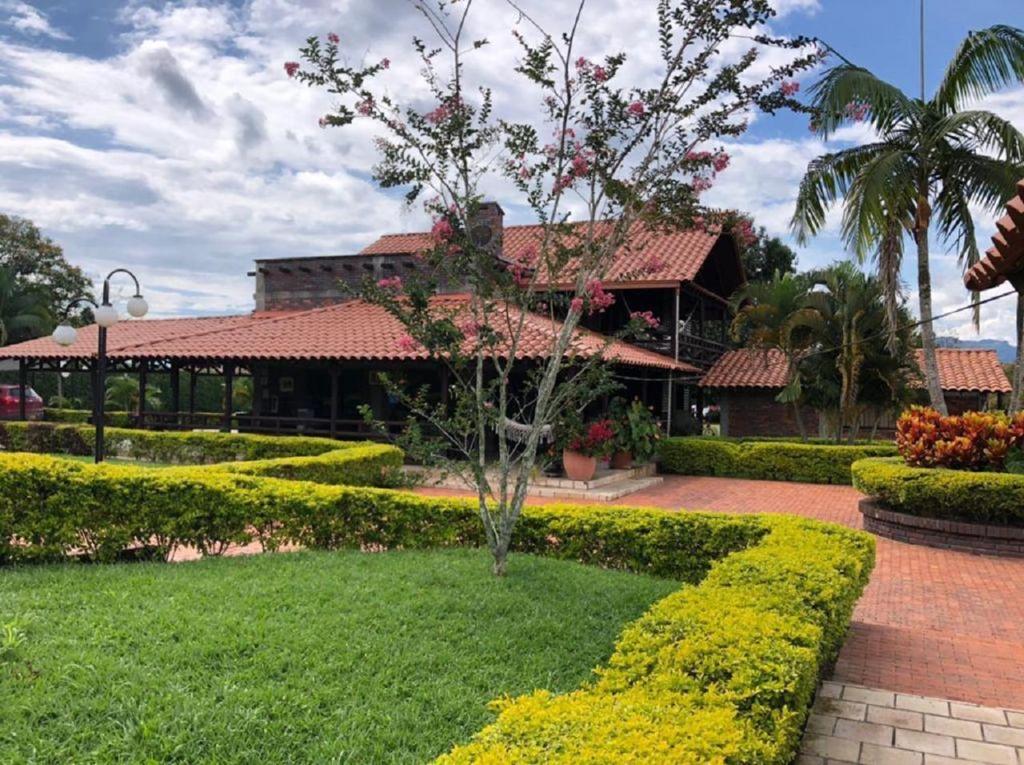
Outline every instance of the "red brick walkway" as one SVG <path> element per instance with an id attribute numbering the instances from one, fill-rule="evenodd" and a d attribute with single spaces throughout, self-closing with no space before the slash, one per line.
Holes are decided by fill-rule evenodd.
<path id="1" fill-rule="evenodd" d="M 876 570 L 854 614 L 854 622 L 835 669 L 834 678 L 840 682 L 1024 710 L 1024 560 L 974 555 L 911 545 L 878 538 Z M 668 476 L 662 485 L 617 501 L 622 504 L 752 513 L 789 513 L 861 528 L 861 518 L 856 506 L 861 494 L 849 487 L 697 477 Z M 422 489 L 422 494 L 457 494 L 450 490 Z"/>

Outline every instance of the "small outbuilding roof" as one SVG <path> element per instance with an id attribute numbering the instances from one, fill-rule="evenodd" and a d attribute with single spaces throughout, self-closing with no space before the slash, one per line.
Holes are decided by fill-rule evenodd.
<path id="1" fill-rule="evenodd" d="M 784 354 L 776 349 L 763 350 L 739 349 L 726 352 L 701 379 L 700 386 L 708 388 L 783 388 L 787 380 L 787 366 Z M 1011 392 L 1012 388 L 994 349 L 970 349 L 940 348 L 936 350 L 940 384 L 945 391 Z M 917 350 L 917 362 L 919 367 L 923 365 L 923 350 Z"/>

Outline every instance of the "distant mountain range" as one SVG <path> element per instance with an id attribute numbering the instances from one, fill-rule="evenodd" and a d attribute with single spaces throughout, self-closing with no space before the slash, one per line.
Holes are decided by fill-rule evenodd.
<path id="1" fill-rule="evenodd" d="M 1001 363 L 1013 363 L 1016 357 L 1016 347 L 1005 340 L 987 339 L 982 338 L 965 340 L 947 336 L 935 338 L 939 347 L 958 348 L 976 348 L 995 349 Z"/>

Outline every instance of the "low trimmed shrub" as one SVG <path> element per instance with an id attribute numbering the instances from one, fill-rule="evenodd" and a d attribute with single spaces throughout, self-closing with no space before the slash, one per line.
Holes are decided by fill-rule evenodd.
<path id="1" fill-rule="evenodd" d="M 886 459 L 867 459 L 856 462 L 852 467 L 853 484 L 859 491 L 875 497 L 886 507 L 898 512 L 925 517 L 995 525 L 1024 526 L 1024 475 L 939 468 L 911 467 L 898 457 Z"/>
<path id="2" fill-rule="evenodd" d="M 444 765 L 487 762 L 786 763 L 792 762 L 821 670 L 837 655 L 857 600 L 873 567 L 874 541 L 865 534 L 824 524 L 787 517 L 756 517 L 768 533 L 759 543 L 721 559 L 697 587 L 687 587 L 659 602 L 625 630 L 607 666 L 597 670 L 598 680 L 573 692 L 557 696 L 545 691 L 495 703 L 500 716 L 471 741 L 437 760 Z"/>
<path id="3" fill-rule="evenodd" d="M 48 422 L 87 424 L 92 416 L 92 411 L 83 409 L 73 409 L 46 407 L 43 411 L 43 419 Z M 104 412 L 106 425 L 117 427 L 130 427 L 131 413 L 124 411 L 108 411 Z"/>
<path id="4" fill-rule="evenodd" d="M 372 443 L 360 444 L 345 444 L 343 448 L 311 456 L 282 457 L 273 459 L 220 463 L 210 466 L 210 470 L 222 470 L 227 472 L 311 482 L 332 485 L 371 486 L 396 486 L 400 481 L 399 472 L 404 462 L 404 455 L 401 449 L 391 445 Z"/>
<path id="5" fill-rule="evenodd" d="M 269 459 L 298 456 L 311 456 L 360 445 L 364 442 L 345 442 L 326 438 L 198 431 L 155 431 L 111 427 L 105 429 L 106 448 L 111 456 L 154 462 L 189 464 L 206 464 L 232 461 Z M 85 455 L 92 454 L 95 434 L 91 426 L 38 422 L 0 421 L 0 450 Z"/>
<path id="6" fill-rule="evenodd" d="M 880 443 L 849 445 L 825 444 L 774 440 L 742 441 L 708 437 L 664 438 L 659 444 L 660 470 L 669 473 L 830 484 L 851 484 L 850 466 L 853 462 L 867 457 L 895 455 L 895 445 Z"/>

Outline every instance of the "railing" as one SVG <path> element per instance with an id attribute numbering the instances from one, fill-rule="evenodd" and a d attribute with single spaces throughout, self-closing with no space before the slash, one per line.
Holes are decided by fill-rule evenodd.
<path id="1" fill-rule="evenodd" d="M 131 425 L 154 429 L 183 430 L 198 429 L 219 430 L 228 427 L 243 432 L 278 434 L 304 435 L 379 440 L 383 438 L 381 433 L 362 419 L 337 419 L 309 417 L 287 417 L 267 415 L 233 414 L 227 424 L 224 415 L 213 413 L 189 413 L 147 412 L 142 416 L 132 415 Z M 390 436 L 402 432 L 406 425 L 405 421 L 384 421 L 383 424 Z"/>
<path id="2" fill-rule="evenodd" d="M 704 369 L 708 368 L 721 356 L 728 350 L 727 346 L 716 341 L 707 339 L 687 332 L 679 332 L 679 359 Z M 634 344 L 642 348 L 667 356 L 673 356 L 673 348 L 671 336 L 643 341 L 635 341 Z"/>

